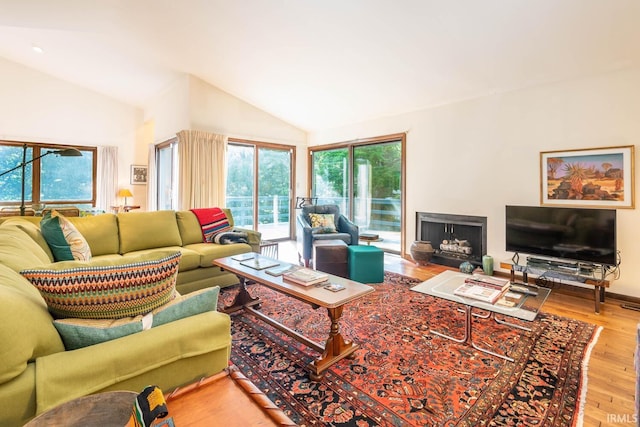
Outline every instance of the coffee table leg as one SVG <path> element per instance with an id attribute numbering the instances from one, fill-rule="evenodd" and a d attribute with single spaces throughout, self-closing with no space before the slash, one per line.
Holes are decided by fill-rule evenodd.
<path id="1" fill-rule="evenodd" d="M 331 321 L 330 333 L 325 345 L 323 354 L 308 365 L 311 372 L 309 377 L 313 381 L 320 381 L 323 376 L 323 371 L 336 362 L 344 358 L 352 355 L 360 346 L 350 341 L 346 341 L 340 332 L 339 321 L 343 311 L 343 306 L 333 308 L 328 308 L 328 314 Z"/>
<path id="2" fill-rule="evenodd" d="M 247 307 L 255 306 L 261 304 L 261 300 L 259 298 L 251 296 L 246 287 L 249 281 L 245 278 L 239 277 L 240 282 L 240 286 L 239 291 L 231 305 L 224 307 L 223 312 L 229 314 Z"/>
<path id="3" fill-rule="evenodd" d="M 464 334 L 462 338 L 457 338 L 432 329 L 430 329 L 430 333 L 450 340 L 459 343 L 471 344 L 471 326 L 472 328 L 471 319 L 471 307 L 464 305 L 463 308 L 458 308 L 458 311 L 465 313 L 465 329 Z"/>
<path id="4" fill-rule="evenodd" d="M 446 334 L 430 329 L 430 333 L 453 341 L 459 343 L 463 343 L 470 346 L 479 351 L 501 358 L 510 362 L 514 362 L 514 359 L 504 354 L 497 353 L 491 350 L 482 347 L 474 342 L 473 338 L 472 319 L 475 315 L 472 311 L 472 307 L 470 306 L 464 305 L 465 321 L 465 330 L 462 338 L 456 338 Z M 494 317 L 495 321 L 510 326 L 515 326 L 521 329 L 524 329 L 517 325 L 513 325 L 507 322 L 500 321 Z M 490 315 L 485 316 L 483 315 L 478 315 L 479 318 L 486 319 L 490 317 Z"/>

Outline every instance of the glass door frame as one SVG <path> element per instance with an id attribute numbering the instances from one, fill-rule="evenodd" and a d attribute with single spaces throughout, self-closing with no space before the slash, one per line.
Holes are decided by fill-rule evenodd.
<path id="1" fill-rule="evenodd" d="M 406 234 L 405 220 L 406 214 L 406 133 L 397 133 L 388 135 L 354 140 L 331 144 L 318 145 L 307 148 L 307 192 L 311 197 L 315 197 L 312 186 L 313 180 L 313 155 L 314 151 L 320 151 L 344 148 L 348 148 L 348 171 L 349 175 L 348 188 L 349 196 L 347 201 L 349 214 L 349 219 L 353 219 L 354 211 L 354 184 L 353 180 L 354 172 L 354 148 L 359 146 L 372 145 L 395 142 L 399 141 L 401 145 L 401 192 L 400 203 L 401 209 L 400 222 L 400 256 L 404 258 L 406 254 L 405 248 Z"/>
<path id="2" fill-rule="evenodd" d="M 254 199 L 253 222 L 253 230 L 259 230 L 259 211 L 257 203 L 259 195 L 259 187 L 258 183 L 259 175 L 259 148 L 288 151 L 290 154 L 290 178 L 289 201 L 289 236 L 271 240 L 282 241 L 291 240 L 295 234 L 295 201 L 293 197 L 295 184 L 296 147 L 291 145 L 251 140 L 235 138 L 228 138 L 228 144 L 251 146 L 254 148 L 254 153 L 255 157 L 253 162 L 254 172 L 253 201 Z"/>

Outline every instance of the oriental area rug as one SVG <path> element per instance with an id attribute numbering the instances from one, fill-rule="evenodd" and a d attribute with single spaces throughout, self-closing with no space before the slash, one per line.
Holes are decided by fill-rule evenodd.
<path id="1" fill-rule="evenodd" d="M 509 362 L 475 350 L 471 347 L 430 334 L 430 327 L 459 337 L 464 329 L 463 314 L 456 310 L 455 304 L 410 290 L 419 280 L 387 272 L 384 283 L 375 285 L 376 291 L 345 306 L 340 328 L 344 336 L 360 344 L 354 359 L 340 361 L 328 369 L 320 382 L 310 382 L 306 366 L 319 354 L 245 312 L 232 315 L 233 343 L 231 361 L 299 426 L 509 426 L 524 425 L 547 426 L 574 426 L 580 419 L 586 393 L 586 372 L 589 355 L 599 333 L 600 327 L 572 319 L 543 313 L 526 325 L 533 330 L 528 333 L 498 324 L 491 319 L 474 319 L 474 337 L 486 348 L 509 354 L 516 362 Z M 317 309 L 254 283 L 248 290 L 263 300 L 261 311 L 319 343 L 323 343 L 330 328 L 326 309 Z M 228 289 L 221 295 L 220 306 L 232 302 L 236 290 Z"/>

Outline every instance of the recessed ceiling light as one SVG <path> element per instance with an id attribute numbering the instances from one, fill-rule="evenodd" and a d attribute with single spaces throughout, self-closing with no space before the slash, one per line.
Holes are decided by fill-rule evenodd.
<path id="1" fill-rule="evenodd" d="M 44 51 L 41 47 L 36 45 L 32 45 L 32 50 L 37 53 L 41 54 L 45 52 Z"/>

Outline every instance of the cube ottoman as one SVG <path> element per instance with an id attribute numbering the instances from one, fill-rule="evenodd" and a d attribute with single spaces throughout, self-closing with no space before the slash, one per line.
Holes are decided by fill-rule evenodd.
<path id="1" fill-rule="evenodd" d="M 383 250 L 375 246 L 356 245 L 352 246 L 348 246 L 348 257 L 349 279 L 363 283 L 380 283 L 384 281 L 384 254 Z"/>
<path id="2" fill-rule="evenodd" d="M 341 277 L 348 278 L 348 272 L 347 261 L 348 257 L 347 252 L 347 245 L 344 241 L 336 239 L 330 239 L 328 240 L 315 240 L 313 243 L 313 268 L 316 270 L 321 271 Z"/>

